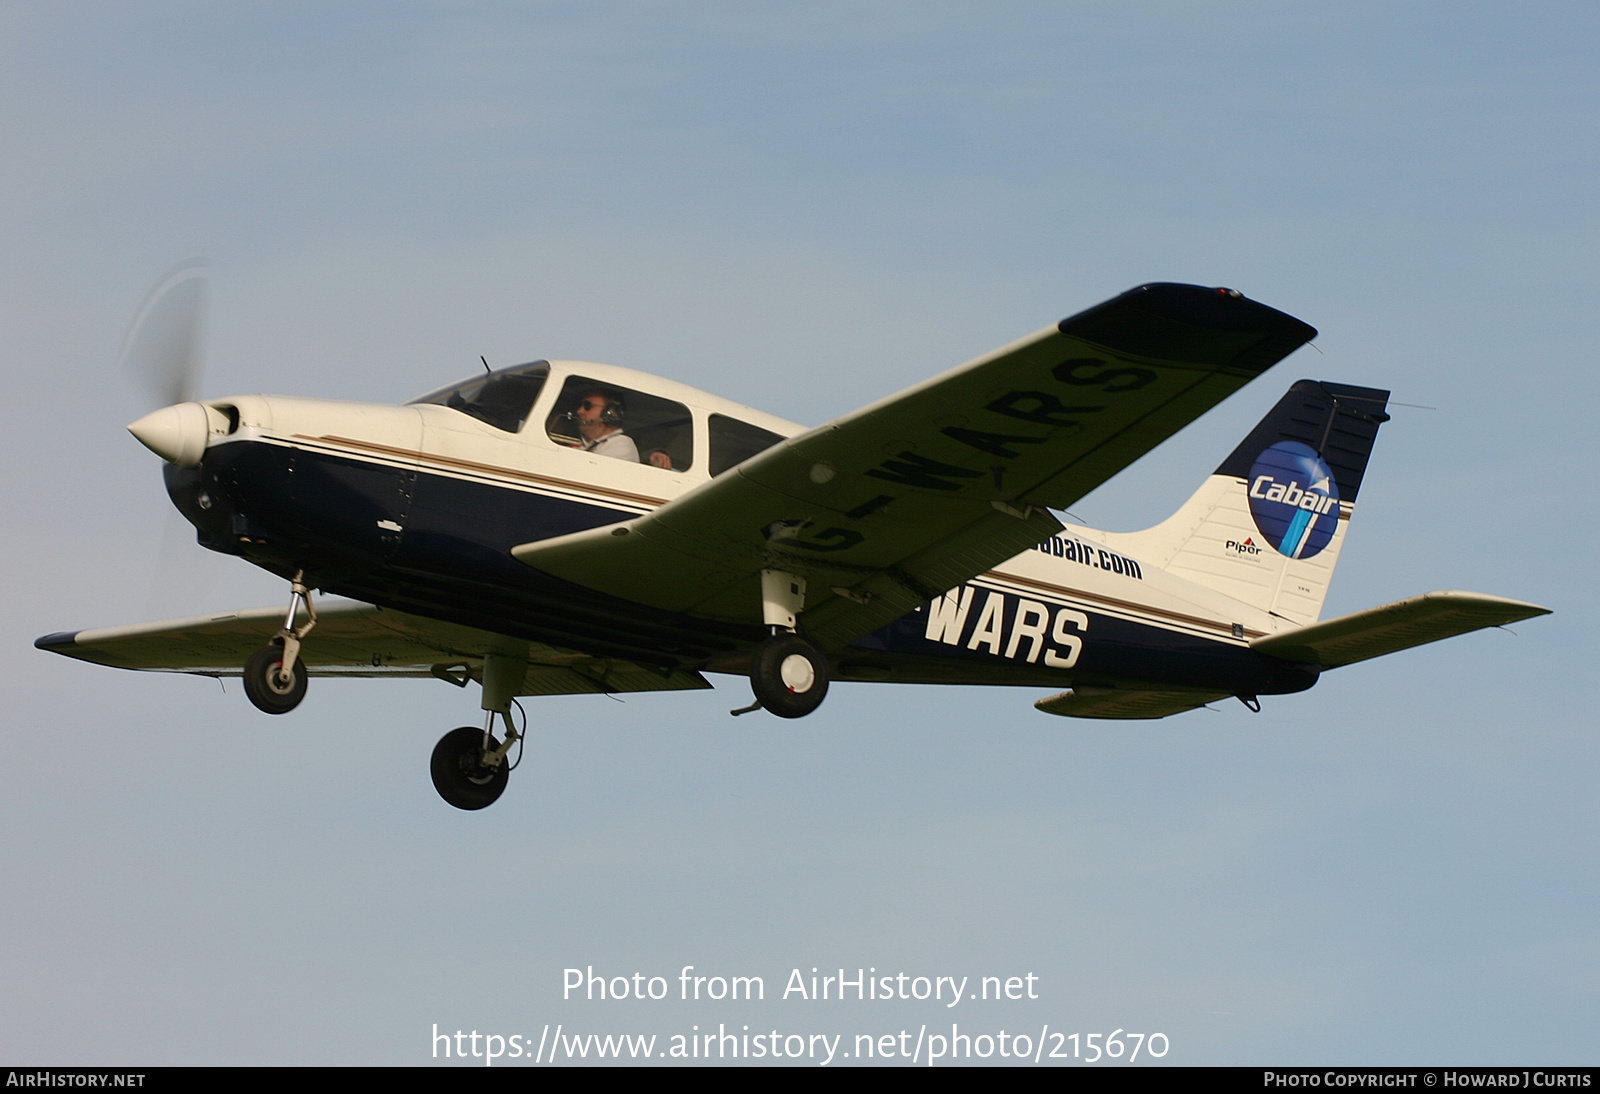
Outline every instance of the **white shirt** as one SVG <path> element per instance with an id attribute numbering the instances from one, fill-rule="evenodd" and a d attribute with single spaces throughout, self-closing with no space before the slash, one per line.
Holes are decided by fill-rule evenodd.
<path id="1" fill-rule="evenodd" d="M 634 441 L 621 430 L 616 430 L 596 440 L 585 440 L 583 447 L 587 451 L 600 455 L 626 460 L 636 463 L 640 462 L 639 452 Z"/>

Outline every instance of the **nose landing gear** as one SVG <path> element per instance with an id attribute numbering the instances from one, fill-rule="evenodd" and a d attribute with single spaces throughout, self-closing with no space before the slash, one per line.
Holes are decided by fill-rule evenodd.
<path id="1" fill-rule="evenodd" d="M 316 614 L 310 590 L 303 582 L 303 571 L 296 572 L 284 625 L 270 644 L 253 653 L 243 668 L 243 685 L 248 698 L 260 711 L 275 715 L 287 713 L 297 707 L 304 697 L 308 686 L 307 670 L 299 657 L 301 641 L 316 625 Z M 295 626 L 299 605 L 303 600 L 308 621 L 299 628 Z"/>
<path id="2" fill-rule="evenodd" d="M 285 714 L 297 707 L 306 694 L 308 680 L 304 663 L 296 658 L 285 670 L 286 653 L 281 645 L 273 644 L 257 650 L 247 661 L 243 670 L 243 687 L 250 702 L 260 710 L 269 714 Z"/>

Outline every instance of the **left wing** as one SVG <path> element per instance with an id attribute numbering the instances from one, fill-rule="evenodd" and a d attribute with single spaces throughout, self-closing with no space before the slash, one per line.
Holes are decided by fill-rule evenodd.
<path id="1" fill-rule="evenodd" d="M 349 601 L 319 602 L 317 626 L 300 653 L 311 676 L 394 677 L 440 677 L 464 685 L 467 677 L 479 678 L 485 649 L 507 647 L 507 640 L 489 632 Z M 93 663 L 127 669 L 187 673 L 217 677 L 240 676 L 246 659 L 277 633 L 284 616 L 283 608 L 259 608 L 177 620 L 54 634 L 36 640 L 35 647 Z M 528 669 L 519 695 L 631 692 L 711 687 L 697 672 L 667 671 L 527 642 Z"/>
<path id="2" fill-rule="evenodd" d="M 1308 325 L 1229 290 L 1151 283 L 904 391 L 777 445 L 651 513 L 624 523 L 517 546 L 514 557 L 549 574 L 641 604 L 729 622 L 761 622 L 758 572 L 766 567 L 795 573 L 808 581 L 804 631 L 822 649 L 837 649 L 1061 530 L 1046 508 L 1064 509 L 1315 335 Z"/>

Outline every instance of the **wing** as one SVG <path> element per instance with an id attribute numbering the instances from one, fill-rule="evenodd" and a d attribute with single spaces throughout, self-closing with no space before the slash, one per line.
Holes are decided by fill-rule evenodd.
<path id="1" fill-rule="evenodd" d="M 838 648 L 1055 533 L 1061 526 L 1046 508 L 1065 508 L 1315 335 L 1312 327 L 1230 290 L 1152 283 L 768 450 L 652 513 L 618 525 L 518 546 L 512 554 L 543 572 L 641 604 L 718 620 L 761 623 L 758 571 L 781 568 L 807 579 L 804 630 L 822 649 Z"/>
<path id="2" fill-rule="evenodd" d="M 1251 649 L 1288 660 L 1316 664 L 1327 670 L 1485 628 L 1499 626 L 1551 612 L 1535 604 L 1484 594 L 1440 590 L 1252 641 Z"/>
<path id="3" fill-rule="evenodd" d="M 439 676 L 465 686 L 467 677 L 480 678 L 483 652 L 505 641 L 489 632 L 347 601 L 319 603 L 317 626 L 303 646 L 301 656 L 312 676 L 399 677 Z M 187 673 L 211 676 L 240 676 L 244 661 L 278 632 L 284 615 L 282 608 L 260 608 L 193 618 L 54 634 L 38 639 L 35 647 L 98 664 L 128 669 Z M 630 692 L 703 688 L 711 686 L 696 672 L 662 670 L 529 643 L 529 666 L 520 695 Z"/>

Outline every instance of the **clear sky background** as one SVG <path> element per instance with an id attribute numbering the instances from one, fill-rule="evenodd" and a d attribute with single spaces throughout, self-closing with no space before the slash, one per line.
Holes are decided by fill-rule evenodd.
<path id="1" fill-rule="evenodd" d="M 689 1026 L 854 1034 L 929 1029 L 1166 1033 L 1179 1063 L 1595 1063 L 1600 1050 L 1596 640 L 1597 85 L 1600 13 L 1591 3 L 1258 3 L 914 4 L 0 4 L 0 295 L 4 644 L 0 758 L 0 1063 L 426 1063 L 432 1030 L 689 1033 Z M 1034 712 L 1034 690 L 840 685 L 810 719 L 728 718 L 749 687 L 725 677 L 713 693 L 535 700 L 530 754 L 496 807 L 465 815 L 438 800 L 426 772 L 435 739 L 477 719 L 477 695 L 428 682 L 319 681 L 291 716 L 258 715 L 235 684 L 90 667 L 30 648 L 43 633 L 283 601 L 279 581 L 165 536 L 159 462 L 122 429 L 147 409 L 116 373 L 123 332 L 156 276 L 196 252 L 215 269 L 203 394 L 272 393 L 398 402 L 490 363 L 573 356 L 657 372 L 805 423 L 819 423 L 1150 279 L 1232 286 L 1318 326 L 1318 340 L 1077 507 L 1084 523 L 1123 531 L 1156 522 L 1176 507 L 1297 377 L 1393 388 L 1395 418 L 1382 431 L 1326 615 L 1448 587 L 1533 599 L 1557 614 L 1330 673 L 1312 692 L 1144 723 L 1084 723 Z M 1039 1000 L 1000 1004 L 805 1003 L 777 998 L 792 968 L 967 976 L 1037 974 Z M 702 972 L 764 976 L 768 1000 L 754 1004 L 562 1002 L 563 968 L 671 976 L 690 963 Z"/>

